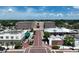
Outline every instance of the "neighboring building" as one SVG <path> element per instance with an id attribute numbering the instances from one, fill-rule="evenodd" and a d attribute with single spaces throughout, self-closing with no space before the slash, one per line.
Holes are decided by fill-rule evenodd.
<path id="1" fill-rule="evenodd" d="M 64 41 L 63 43 L 64 37 L 67 35 L 71 35 L 69 34 L 73 35 L 77 35 L 78 33 L 76 31 L 69 29 L 65 28 L 61 28 L 55 27 L 57 28 L 48 28 L 44 29 L 44 32 L 48 32 L 51 33 L 52 37 L 51 35 L 48 39 L 49 39 L 49 45 L 55 45 L 55 44 L 59 45 L 63 45 Z M 75 43 L 75 45 L 78 46 L 79 44 L 79 40 L 76 36 Z M 78 35 L 78 37 L 79 37 L 79 36 Z"/>
<path id="2" fill-rule="evenodd" d="M 3 27 L 0 22 L 0 31 L 3 30 Z"/>
<path id="3" fill-rule="evenodd" d="M 32 23 L 34 22 L 30 22 L 26 21 L 28 22 L 24 21 L 26 22 L 17 22 L 15 26 L 16 29 L 32 29 L 34 24 Z"/>
<path id="4" fill-rule="evenodd" d="M 8 47 L 9 48 L 14 48 L 16 42 L 20 42 L 24 39 L 25 33 L 24 31 L 12 30 L 3 30 L 5 31 L 1 31 L 0 34 L 0 45 L 6 48 Z"/>
<path id="5" fill-rule="evenodd" d="M 17 22 L 15 26 L 16 29 L 31 29 L 35 27 L 34 25 L 37 23 L 40 23 L 36 21 L 35 22 L 31 21 L 26 21 L 28 22 L 25 21 L 23 22 Z M 55 22 L 47 21 L 43 22 L 39 22 L 43 24 L 40 26 L 43 26 L 43 28 L 52 28 L 56 27 L 55 24 Z"/>
<path id="6" fill-rule="evenodd" d="M 44 28 L 55 28 L 56 27 L 55 22 L 47 21 L 45 22 L 44 23 Z"/>
<path id="7" fill-rule="evenodd" d="M 75 46 L 77 47 L 78 46 L 79 48 L 79 34 L 78 34 L 76 35 L 75 36 Z"/>
<path id="8" fill-rule="evenodd" d="M 64 43 L 62 38 L 57 37 L 53 35 L 52 35 L 48 38 L 49 40 L 49 44 L 50 46 L 55 45 L 63 45 L 63 43 Z"/>
<path id="9" fill-rule="evenodd" d="M 43 30 L 46 32 L 48 32 L 54 34 L 58 34 L 56 35 L 61 34 L 77 34 L 77 32 L 73 30 L 65 28 L 61 27 L 63 28 L 55 27 L 57 28 L 47 28 Z"/>

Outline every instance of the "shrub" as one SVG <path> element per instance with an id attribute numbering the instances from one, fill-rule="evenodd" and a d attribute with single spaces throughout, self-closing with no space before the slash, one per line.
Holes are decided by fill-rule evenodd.
<path id="1" fill-rule="evenodd" d="M 33 27 L 30 32 L 34 32 Z"/>
<path id="2" fill-rule="evenodd" d="M 67 46 L 74 46 L 75 45 L 74 41 L 75 43 L 74 37 L 70 36 L 67 36 L 63 39 L 66 39 L 64 41 L 64 45 Z"/>
<path id="3" fill-rule="evenodd" d="M 44 32 L 44 38 L 47 39 L 51 34 L 48 32 Z"/>
<path id="4" fill-rule="evenodd" d="M 29 45 L 32 45 L 33 43 L 33 41 L 31 41 L 30 40 Z"/>
<path id="5" fill-rule="evenodd" d="M 21 42 L 17 42 L 15 45 L 15 49 L 21 49 L 22 47 L 22 46 Z"/>
<path id="6" fill-rule="evenodd" d="M 55 46 L 57 45 L 53 46 L 52 45 L 52 49 L 59 49 L 61 47 L 59 46 Z"/>
<path id="7" fill-rule="evenodd" d="M 23 47 L 21 46 L 16 45 L 15 48 L 16 49 L 21 49 Z"/>

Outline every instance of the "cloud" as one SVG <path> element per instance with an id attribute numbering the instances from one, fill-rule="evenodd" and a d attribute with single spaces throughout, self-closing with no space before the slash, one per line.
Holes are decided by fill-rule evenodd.
<path id="1" fill-rule="evenodd" d="M 6 8 L 0 9 L 0 13 L 6 14 L 15 12 L 15 8 L 11 7 L 6 7 L 8 8 L 4 7 Z"/>
<path id="2" fill-rule="evenodd" d="M 3 19 L 6 18 L 6 19 L 11 19 L 11 18 L 14 19 L 15 18 L 15 19 L 32 19 L 33 18 L 33 19 L 36 19 L 37 18 L 37 19 L 40 19 L 41 18 L 41 19 L 45 19 L 46 18 L 46 19 L 50 19 L 51 18 L 51 19 L 72 18 L 74 17 L 74 18 L 79 18 L 78 16 L 79 16 L 79 14 L 76 14 L 77 12 L 76 13 L 74 11 L 71 12 L 70 10 L 69 12 L 66 13 L 60 12 L 58 11 L 57 13 L 55 10 L 54 12 L 50 12 L 50 9 L 47 9 L 47 7 L 39 7 L 39 8 L 35 8 L 35 7 L 7 7 L 8 8 L 0 9 L 0 11 L 3 11 L 0 13 L 0 18 L 3 18 Z M 65 16 L 65 14 L 68 14 Z M 69 7 L 68 9 L 70 9 Z M 22 11 L 20 11 L 22 9 Z M 73 7 L 74 8 L 74 7 Z M 77 7 L 78 8 L 78 7 Z M 51 8 L 52 9 L 52 8 Z M 54 9 L 53 9 L 54 10 Z M 61 11 L 61 10 L 60 11 Z M 49 12 L 48 12 L 49 11 Z M 65 11 L 64 11 L 65 12 Z M 75 14 L 75 15 L 74 14 Z M 74 15 L 74 16 L 73 15 Z"/>
<path id="3" fill-rule="evenodd" d="M 67 8 L 69 10 L 72 8 Z"/>
<path id="4" fill-rule="evenodd" d="M 79 9 L 79 6 L 73 6 L 73 8 L 78 9 Z"/>
<path id="5" fill-rule="evenodd" d="M 57 13 L 57 16 L 63 17 L 64 16 L 63 13 Z"/>
<path id="6" fill-rule="evenodd" d="M 34 8 L 33 8 L 29 7 L 31 8 L 26 8 L 26 12 L 28 13 L 32 13 L 38 11 Z"/>
<path id="7" fill-rule="evenodd" d="M 40 6 L 39 11 L 45 11 L 46 7 L 44 6 L 42 7 L 41 8 Z"/>
<path id="8" fill-rule="evenodd" d="M 8 11 L 12 12 L 15 11 L 11 8 L 9 8 Z"/>

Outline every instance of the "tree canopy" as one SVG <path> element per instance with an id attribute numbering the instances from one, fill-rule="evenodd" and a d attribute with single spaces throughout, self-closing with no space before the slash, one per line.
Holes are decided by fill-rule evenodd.
<path id="1" fill-rule="evenodd" d="M 69 46 L 74 46 L 75 40 L 73 39 L 75 38 L 71 36 L 67 36 L 63 39 L 66 39 L 64 41 L 64 45 Z"/>

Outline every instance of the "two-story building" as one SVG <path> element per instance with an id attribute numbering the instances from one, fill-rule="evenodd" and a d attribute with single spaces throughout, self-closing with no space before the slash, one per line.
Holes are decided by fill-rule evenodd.
<path id="1" fill-rule="evenodd" d="M 3 30 L 5 31 L 0 31 L 0 45 L 6 48 L 8 47 L 9 48 L 14 48 L 16 42 L 22 42 L 23 38 L 24 40 L 25 32 L 24 31 L 18 30 Z"/>

